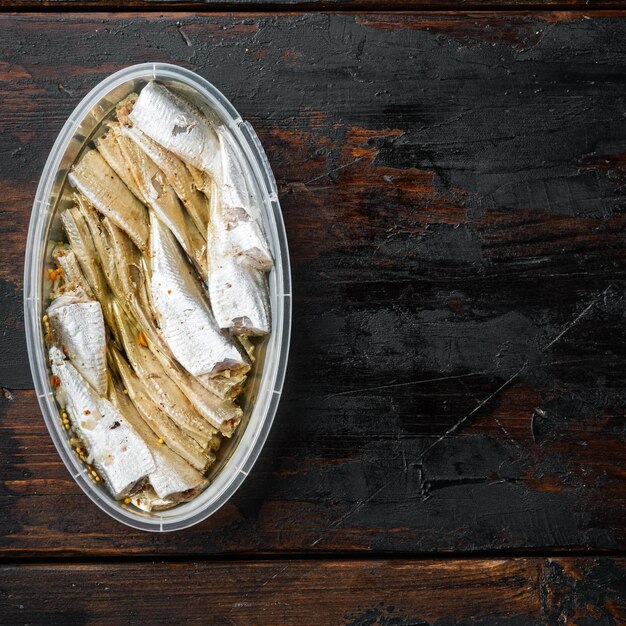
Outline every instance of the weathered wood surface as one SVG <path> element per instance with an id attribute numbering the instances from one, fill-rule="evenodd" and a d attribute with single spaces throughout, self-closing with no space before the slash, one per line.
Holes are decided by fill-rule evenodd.
<path id="1" fill-rule="evenodd" d="M 6 556 L 230 553 L 234 552 L 379 551 L 420 552 L 548 549 L 621 550 L 625 547 L 624 245 L 626 160 L 626 18 L 576 14 L 250 15 L 154 14 L 0 15 L 0 209 L 2 213 L 0 375 L 0 553 Z M 240 492 L 210 520 L 179 534 L 155 536 L 132 531 L 107 518 L 81 493 L 57 457 L 40 416 L 25 357 L 21 303 L 23 256 L 30 208 L 39 175 L 57 132 L 82 96 L 109 73 L 129 64 L 148 60 L 169 61 L 189 67 L 216 84 L 255 127 L 276 174 L 291 249 L 294 287 L 293 343 L 284 396 L 267 447 Z"/>
<path id="2" fill-rule="evenodd" d="M 105 573 L 98 564 L 5 566 L 0 569 L 0 613 L 5 624 L 126 624 L 187 623 L 243 625 L 264 624 L 278 625 L 343 624 L 354 626 L 424 626 L 431 624 L 537 625 L 542 624 L 620 624 L 626 617 L 626 561 L 606 559 L 533 559 L 499 560 L 401 561 L 274 561 L 264 562 L 138 563 L 110 565 Z"/>
<path id="3" fill-rule="evenodd" d="M 586 12 L 594 10 L 619 10 L 624 8 L 621 0 L 125 0 L 0 0 L 0 8 L 23 10 L 125 10 L 130 9 L 160 11 L 168 10 L 233 11 L 283 11 L 287 10 L 312 11 L 333 10 L 351 12 L 377 11 L 440 10 L 488 10 L 506 8 L 524 10 L 582 10 Z"/>

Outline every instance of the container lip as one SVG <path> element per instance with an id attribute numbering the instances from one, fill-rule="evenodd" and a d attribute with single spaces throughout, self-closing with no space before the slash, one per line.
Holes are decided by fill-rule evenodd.
<path id="1" fill-rule="evenodd" d="M 52 147 L 38 184 L 28 229 L 24 275 L 24 309 L 27 349 L 35 390 L 45 422 L 56 449 L 71 475 L 89 498 L 101 509 L 119 522 L 139 530 L 157 532 L 180 530 L 198 523 L 213 514 L 231 497 L 247 476 L 262 450 L 275 416 L 282 390 L 288 359 L 291 328 L 291 277 L 288 245 L 274 177 L 266 155 L 251 125 L 244 121 L 228 99 L 210 82 L 190 70 L 173 64 L 155 62 L 133 65 L 112 74 L 98 84 L 80 101 L 63 126 Z M 70 453 L 68 444 L 57 418 L 58 413 L 48 375 L 47 360 L 40 321 L 43 303 L 41 299 L 45 237 L 53 215 L 50 196 L 64 156 L 76 132 L 91 110 L 114 89 L 129 81 L 150 79 L 175 81 L 193 89 L 206 104 L 213 108 L 232 133 L 248 165 L 254 184 L 258 190 L 264 226 L 273 249 L 275 264 L 272 272 L 274 288 L 272 314 L 273 331 L 269 339 L 257 398 L 245 430 L 230 459 L 206 490 L 190 503 L 180 505 L 173 509 L 145 516 L 122 507 L 111 498 L 103 497 L 87 479 L 84 468 Z M 187 511 L 197 500 L 204 500 L 200 506 Z M 236 456 L 236 467 L 227 475 Z M 237 454 L 245 442 L 247 447 Z"/>

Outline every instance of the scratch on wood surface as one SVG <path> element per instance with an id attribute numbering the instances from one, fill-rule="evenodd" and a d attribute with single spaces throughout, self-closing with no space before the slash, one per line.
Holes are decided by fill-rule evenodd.
<path id="1" fill-rule="evenodd" d="M 460 379 L 474 376 L 485 375 L 487 372 L 473 372 L 465 374 L 437 377 L 427 379 L 394 383 L 350 390 L 327 395 L 326 398 L 330 398 L 364 392 L 393 388 L 424 384 L 448 380 Z"/>
<path id="2" fill-rule="evenodd" d="M 390 480 L 386 482 L 373 492 L 366 497 L 358 500 L 356 504 L 341 517 L 333 522 L 325 529 L 324 533 L 311 543 L 309 547 L 312 548 L 316 546 L 324 537 L 324 535 L 327 531 L 339 527 L 342 523 L 375 497 L 381 492 L 395 481 L 398 478 L 394 475 Z"/>
<path id="3" fill-rule="evenodd" d="M 475 407 L 466 415 L 460 419 L 451 427 L 422 452 L 418 458 L 418 461 L 422 461 L 425 455 L 447 437 L 453 433 L 478 411 L 497 395 L 512 382 L 516 379 L 527 366 L 527 361 L 522 366 L 497 389 Z"/>
<path id="4" fill-rule="evenodd" d="M 263 582 L 250 591 L 244 594 L 243 598 L 236 603 L 232 605 L 229 614 L 233 612 L 236 609 L 242 606 L 245 606 L 246 600 L 253 594 L 254 594 L 266 586 L 289 568 L 290 564 L 288 562 L 285 566 L 268 578 Z"/>
<path id="5" fill-rule="evenodd" d="M 322 179 L 326 177 L 330 177 L 337 172 L 346 168 L 364 159 L 366 156 L 361 156 L 348 163 L 337 167 L 330 170 L 316 177 L 305 182 L 304 185 L 307 186 L 312 183 L 318 180 Z"/>
<path id="6" fill-rule="evenodd" d="M 585 316 L 591 311 L 596 304 L 602 300 L 604 300 L 609 291 L 613 288 L 613 284 L 611 284 L 597 296 L 568 324 L 565 327 L 556 337 L 541 350 L 546 351 L 556 343 L 570 330 Z"/>

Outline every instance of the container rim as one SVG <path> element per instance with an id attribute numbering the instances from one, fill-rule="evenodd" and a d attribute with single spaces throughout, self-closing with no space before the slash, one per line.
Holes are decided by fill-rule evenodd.
<path id="1" fill-rule="evenodd" d="M 36 394 L 47 427 L 56 449 L 71 475 L 88 497 L 103 511 L 123 524 L 142 531 L 163 532 L 184 529 L 201 522 L 223 506 L 244 481 L 261 452 L 274 419 L 283 387 L 289 351 L 291 324 L 291 276 L 287 238 L 274 177 L 265 152 L 252 126 L 243 120 L 231 103 L 214 85 L 191 70 L 172 64 L 155 62 L 133 65 L 112 74 L 95 86 L 79 103 L 66 121 L 54 143 L 45 165 L 37 188 L 28 229 L 24 275 L 24 309 L 27 350 Z M 263 223 L 274 257 L 274 267 L 270 275 L 270 298 L 272 313 L 272 332 L 268 341 L 257 396 L 244 432 L 227 462 L 208 487 L 194 499 L 169 510 L 144 514 L 136 513 L 106 495 L 89 480 L 85 469 L 70 452 L 65 433 L 61 427 L 48 371 L 41 320 L 43 303 L 42 296 L 46 236 L 54 215 L 50 199 L 63 159 L 79 127 L 95 107 L 112 91 L 128 82 L 153 79 L 179 83 L 193 90 L 204 104 L 214 110 L 231 133 L 249 170 L 263 219 Z"/>

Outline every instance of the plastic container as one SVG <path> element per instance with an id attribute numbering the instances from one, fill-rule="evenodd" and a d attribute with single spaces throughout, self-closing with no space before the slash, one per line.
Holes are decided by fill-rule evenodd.
<path id="1" fill-rule="evenodd" d="M 100 83 L 81 101 L 63 127 L 51 150 L 36 192 L 29 228 L 25 259 L 24 304 L 27 345 L 34 386 L 46 424 L 55 445 L 69 472 L 89 498 L 111 517 L 129 526 L 146 531 L 163 532 L 183 529 L 206 519 L 230 498 L 251 470 L 260 453 L 272 424 L 281 394 L 288 356 L 291 320 L 291 288 L 288 246 L 273 175 L 263 149 L 251 125 L 243 120 L 228 100 L 211 84 L 193 72 L 170 64 L 147 63 L 129 67 L 112 75 Z M 104 487 L 89 480 L 86 469 L 73 454 L 65 431 L 62 427 L 52 390 L 41 321 L 48 301 L 49 284 L 44 276 L 45 265 L 50 259 L 50 241 L 60 239 L 59 210 L 69 204 L 67 172 L 104 118 L 111 113 L 117 102 L 154 78 L 192 101 L 228 129 L 240 151 L 242 162 L 247 165 L 249 179 L 276 264 L 269 276 L 272 332 L 257 356 L 243 403 L 244 418 L 232 440 L 224 439 L 217 461 L 211 468 L 209 486 L 193 500 L 169 510 L 147 513 L 127 507 L 114 500 Z"/>

